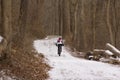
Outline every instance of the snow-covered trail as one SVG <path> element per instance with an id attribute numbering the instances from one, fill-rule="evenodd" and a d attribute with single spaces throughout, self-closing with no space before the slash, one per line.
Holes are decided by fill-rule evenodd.
<path id="1" fill-rule="evenodd" d="M 120 67 L 112 65 L 99 62 L 84 60 L 85 59 L 80 59 L 73 57 L 68 53 L 70 52 L 66 50 L 64 46 L 63 49 L 62 53 L 60 57 L 57 54 L 57 48 L 54 43 L 55 43 L 57 38 L 47 39 L 48 38 L 40 40 L 35 40 L 34 42 L 34 46 L 37 51 L 39 52 L 37 53 L 43 53 L 48 60 L 48 63 L 53 67 L 49 72 L 50 77 L 49 80 L 120 80 Z"/>

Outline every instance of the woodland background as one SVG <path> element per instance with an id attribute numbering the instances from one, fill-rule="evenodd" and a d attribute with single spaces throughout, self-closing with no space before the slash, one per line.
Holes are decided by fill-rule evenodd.
<path id="1" fill-rule="evenodd" d="M 9 48 L 10 51 L 11 46 L 15 46 L 16 45 L 26 50 L 26 46 L 30 44 L 31 43 L 29 43 L 31 39 L 42 38 L 46 36 L 47 35 L 62 35 L 63 37 L 70 46 L 75 48 L 79 51 L 87 51 L 92 50 L 96 48 L 100 49 L 105 48 L 105 44 L 109 42 L 110 43 L 119 49 L 120 49 L 120 35 L 119 37 L 120 31 L 120 13 L 119 15 L 120 9 L 120 1 L 118 0 L 0 0 L 0 35 L 4 37 L 6 40 L 4 43 L 4 47 Z"/>

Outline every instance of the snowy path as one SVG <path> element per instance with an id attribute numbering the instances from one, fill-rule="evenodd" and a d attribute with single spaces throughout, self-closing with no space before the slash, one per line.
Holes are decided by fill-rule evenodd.
<path id="1" fill-rule="evenodd" d="M 53 67 L 50 72 L 49 70 L 50 79 L 48 80 L 120 80 L 120 67 L 112 65 L 99 62 L 85 60 L 83 59 L 79 59 L 71 56 L 67 50 L 66 51 L 64 47 L 63 46 L 63 51 L 61 56 L 59 57 L 57 54 L 57 47 L 53 44 L 55 43 L 57 38 L 51 38 L 53 39 L 48 39 L 38 40 L 34 41 L 34 46 L 36 50 L 40 53 L 43 53 L 48 60 L 48 63 Z"/>

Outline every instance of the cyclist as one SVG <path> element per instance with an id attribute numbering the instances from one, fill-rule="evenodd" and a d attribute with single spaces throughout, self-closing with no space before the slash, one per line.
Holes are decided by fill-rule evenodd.
<path id="1" fill-rule="evenodd" d="M 56 45 L 58 48 L 58 54 L 60 57 L 62 50 L 62 46 L 64 46 L 63 41 L 61 37 L 59 37 L 57 41 Z"/>

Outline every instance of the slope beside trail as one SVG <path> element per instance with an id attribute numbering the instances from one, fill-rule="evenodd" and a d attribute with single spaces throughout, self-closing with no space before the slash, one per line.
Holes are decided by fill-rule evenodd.
<path id="1" fill-rule="evenodd" d="M 113 65 L 109 64 L 107 64 L 99 62 L 86 60 L 80 58 L 76 58 L 70 55 L 69 53 L 70 52 L 66 50 L 64 46 L 63 49 L 61 56 L 59 57 L 57 53 L 57 46 L 56 48 L 55 43 L 57 39 L 58 38 L 45 38 L 47 39 L 36 40 L 34 41 L 34 45 L 35 49 L 39 52 L 37 53 L 42 53 L 48 60 L 47 59 L 48 65 L 49 63 L 51 67 L 53 67 L 49 72 L 49 76 L 51 77 L 47 80 L 119 80 L 120 78 L 120 67 L 118 66 Z"/>

